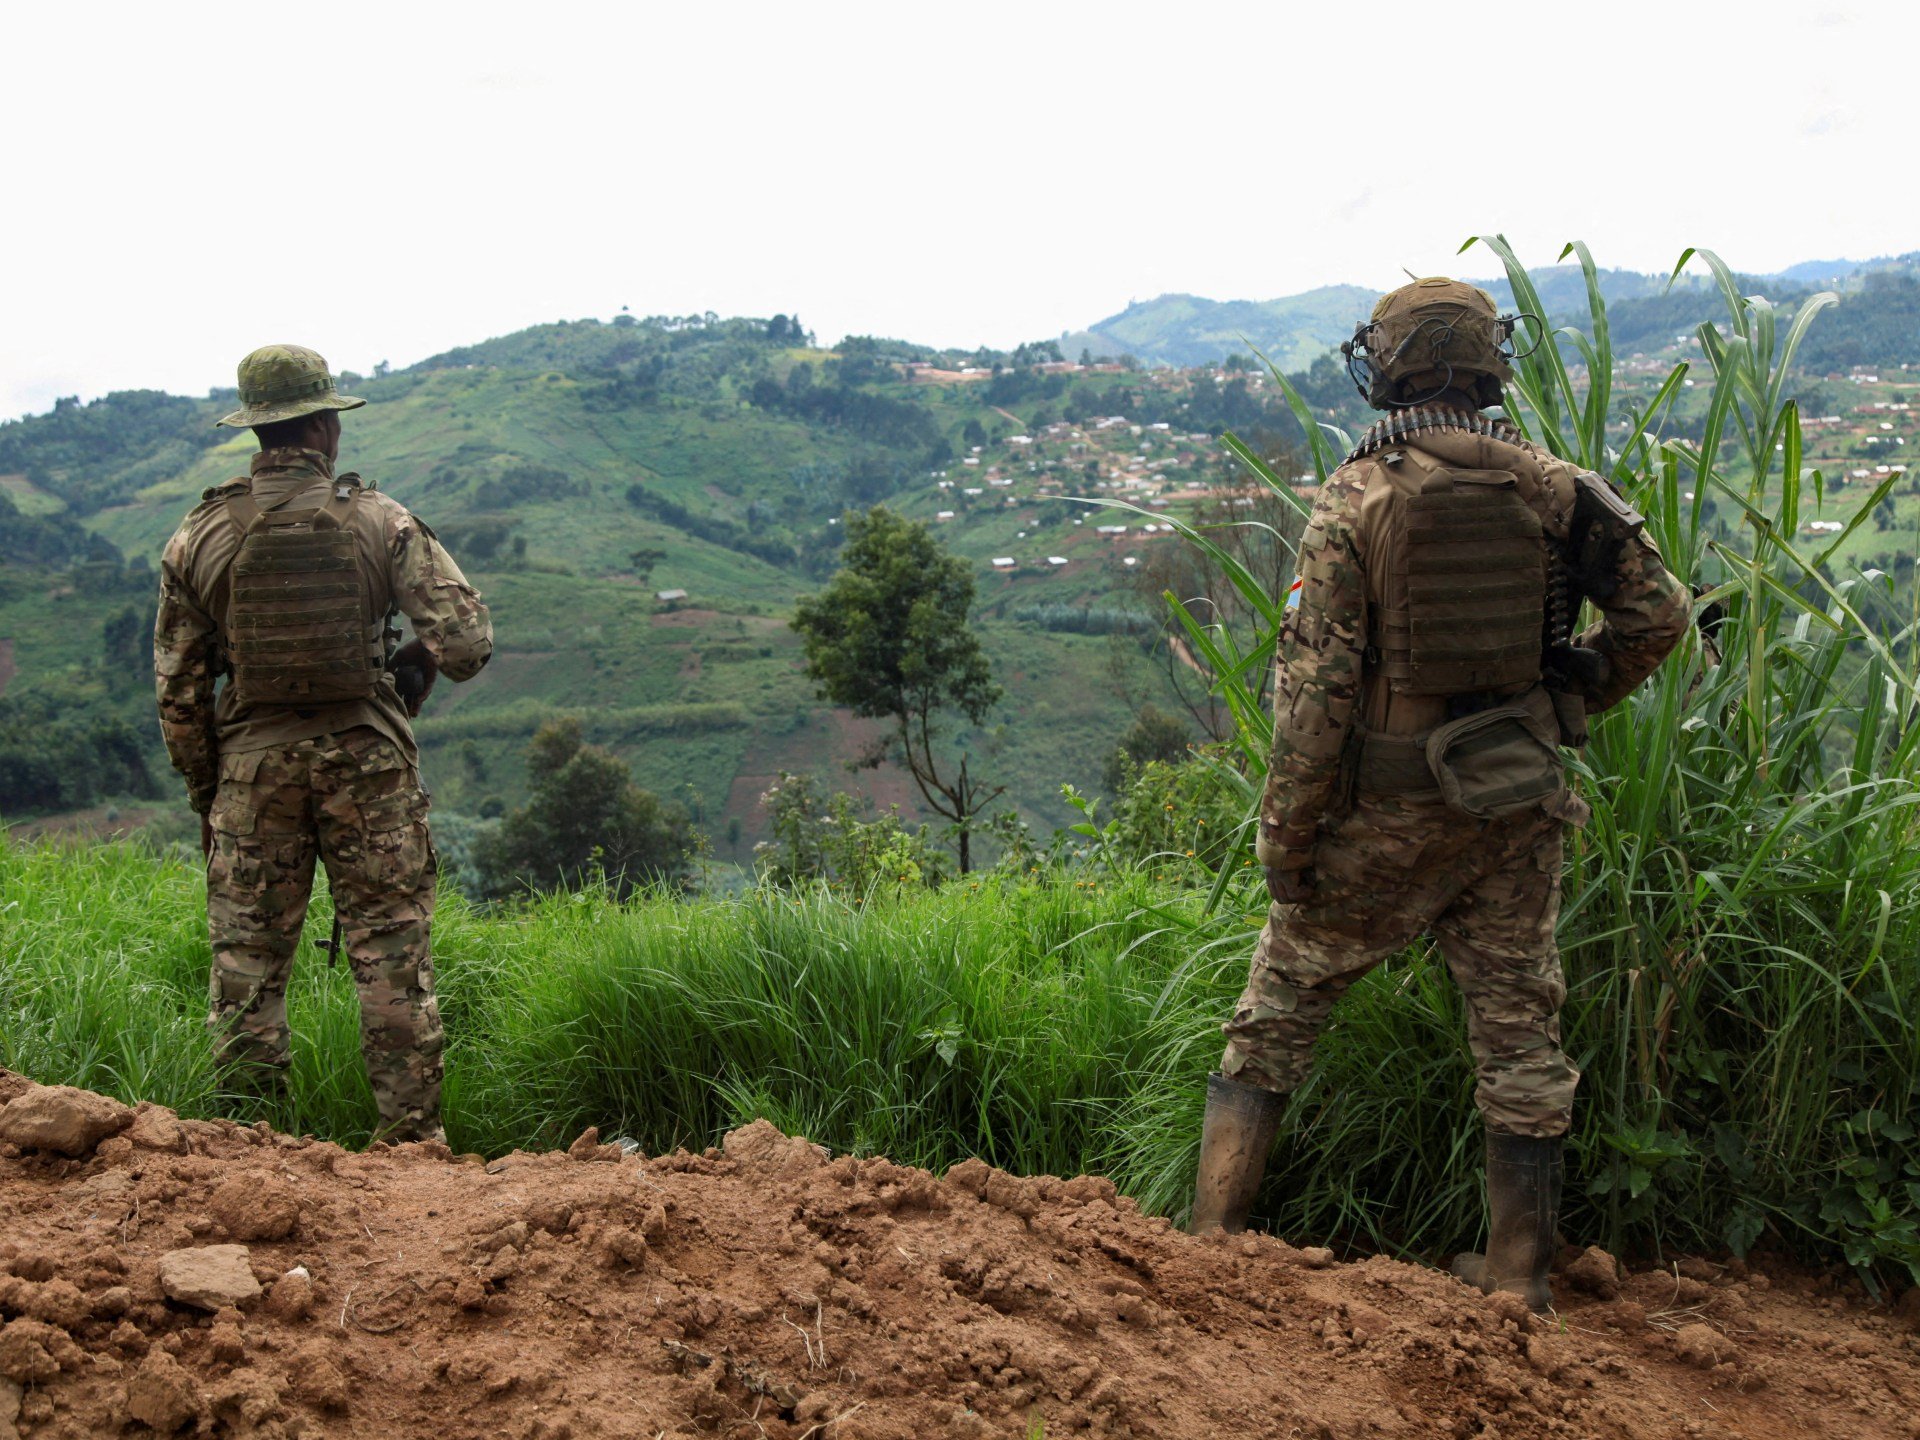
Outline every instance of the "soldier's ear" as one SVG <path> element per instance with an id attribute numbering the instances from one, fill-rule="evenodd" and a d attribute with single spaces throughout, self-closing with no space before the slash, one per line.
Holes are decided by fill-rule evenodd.
<path id="1" fill-rule="evenodd" d="M 338 412 L 330 409 L 318 412 L 309 419 L 309 446 L 326 454 L 331 458 L 336 458 L 342 429 Z"/>

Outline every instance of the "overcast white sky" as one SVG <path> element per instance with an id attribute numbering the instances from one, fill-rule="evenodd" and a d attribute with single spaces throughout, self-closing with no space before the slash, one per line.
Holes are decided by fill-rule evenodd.
<path id="1" fill-rule="evenodd" d="M 0 418 L 131 386 L 204 393 L 256 344 L 296 340 L 362 372 L 548 319 L 633 313 L 798 313 L 825 340 L 860 331 L 965 346 L 1053 336 L 1165 291 L 1260 299 L 1338 281 L 1385 287 L 1410 270 L 1492 274 L 1490 255 L 1453 256 L 1467 234 L 1500 228 L 1536 263 L 1583 237 L 1603 264 L 1664 271 L 1687 244 L 1713 246 L 1743 270 L 1920 249 L 1911 70 L 1920 24 L 1910 3 L 1434 5 L 1430 4 L 830 4 L 200 4 L 13 4 L 0 24 Z"/>

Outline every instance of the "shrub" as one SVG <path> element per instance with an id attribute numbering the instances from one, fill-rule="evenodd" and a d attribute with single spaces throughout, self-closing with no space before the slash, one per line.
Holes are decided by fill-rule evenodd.
<path id="1" fill-rule="evenodd" d="M 824 796 L 812 776 L 782 772 L 761 799 L 768 811 L 773 839 L 756 847 L 756 858 L 763 881 L 787 887 L 820 881 L 862 900 L 905 887 L 937 885 L 950 874 L 950 859 L 931 841 L 926 824 L 909 829 L 902 821 L 896 807 L 872 819 L 859 818 L 860 801 L 843 791 Z"/>
<path id="2" fill-rule="evenodd" d="M 528 748 L 527 761 L 533 792 L 528 805 L 508 813 L 495 829 L 474 838 L 473 857 L 482 895 L 497 899 L 516 893 L 567 888 L 598 878 L 620 897 L 645 884 L 678 884 L 685 878 L 693 837 L 686 810 L 635 785 L 624 763 L 606 751 L 584 744 L 579 721 L 567 718 L 543 725 Z"/>

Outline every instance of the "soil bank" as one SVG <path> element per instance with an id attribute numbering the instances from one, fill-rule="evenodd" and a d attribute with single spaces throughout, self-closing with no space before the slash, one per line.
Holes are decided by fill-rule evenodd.
<path id="1" fill-rule="evenodd" d="M 1845 1298 L 1829 1282 L 1697 1262 L 1627 1277 L 1590 1250 L 1556 1280 L 1557 1316 L 1533 1318 L 1511 1297 L 1482 1297 L 1440 1273 L 1381 1257 L 1351 1264 L 1265 1236 L 1190 1238 L 1139 1212 L 1103 1179 L 1016 1178 L 971 1160 L 940 1178 L 879 1159 L 835 1158 L 760 1121 L 706 1154 L 642 1158 L 584 1135 L 569 1152 L 480 1161 L 419 1144 L 355 1154 L 331 1144 L 44 1089 L 1 1073 L 0 1237 L 0 1439 L 165 1434 L 547 1440 L 689 1436 L 814 1440 L 1027 1436 L 1522 1437 L 1915 1437 L 1920 1428 L 1920 1341 L 1904 1315 Z"/>

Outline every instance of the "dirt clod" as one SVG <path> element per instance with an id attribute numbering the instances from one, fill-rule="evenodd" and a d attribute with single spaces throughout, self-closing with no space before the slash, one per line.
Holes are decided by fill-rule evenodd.
<path id="1" fill-rule="evenodd" d="M 153 1350 L 126 1383 L 125 1404 L 127 1414 L 161 1434 L 172 1434 L 195 1422 L 205 1409 L 205 1403 L 188 1371 L 171 1355 L 163 1350 Z"/>
<path id="2" fill-rule="evenodd" d="M 301 1400 L 323 1411 L 340 1412 L 349 1409 L 351 1392 L 346 1376 L 335 1362 L 315 1346 L 309 1346 L 293 1359 L 293 1391 Z"/>
<path id="3" fill-rule="evenodd" d="M 218 1311 L 208 1335 L 208 1349 L 214 1360 L 235 1364 L 244 1358 L 247 1348 L 240 1313 L 231 1307 Z"/>
<path id="4" fill-rule="evenodd" d="M 51 1348 L 52 1338 L 58 1332 L 43 1323 L 27 1319 L 15 1319 L 0 1328 L 0 1377 L 22 1385 L 42 1383 L 58 1375 L 60 1366 Z"/>
<path id="5" fill-rule="evenodd" d="M 207 1203 L 209 1215 L 234 1240 L 247 1242 L 280 1240 L 294 1233 L 300 1218 L 299 1202 L 291 1186 L 276 1176 L 256 1172 L 233 1175 L 217 1186 Z"/>
<path id="6" fill-rule="evenodd" d="M 757 1120 L 748 1125 L 728 1133 L 723 1139 L 722 1150 L 726 1157 L 749 1170 L 777 1178 L 805 1173 L 826 1163 L 828 1157 L 824 1148 L 813 1144 L 801 1137 L 788 1137 L 766 1120 Z"/>
<path id="7" fill-rule="evenodd" d="M 305 1267 L 296 1267 L 276 1279 L 267 1293 L 265 1307 L 268 1314 L 285 1324 L 295 1324 L 305 1319 L 311 1311 L 315 1298 L 310 1274 Z"/>
<path id="8" fill-rule="evenodd" d="M 52 1151 L 72 1157 L 89 1156 L 101 1140 L 133 1124 L 133 1110 L 105 1096 L 67 1086 L 34 1086 L 0 1108 L 0 1139 L 28 1150 Z"/>
<path id="9" fill-rule="evenodd" d="M 1621 1267 L 1613 1255 L 1598 1246 L 1588 1246 L 1578 1258 L 1565 1268 L 1563 1274 L 1568 1283 L 1580 1291 L 1596 1296 L 1603 1300 L 1613 1300 L 1620 1292 Z"/>
<path id="10" fill-rule="evenodd" d="M 1732 1358 L 1736 1347 L 1711 1326 L 1704 1323 L 1693 1323 L 1681 1327 L 1675 1336 L 1676 1353 L 1687 1363 L 1702 1369 L 1710 1369 L 1724 1360 Z"/>
<path id="11" fill-rule="evenodd" d="M 143 1101 L 135 1110 L 134 1119 L 125 1136 L 134 1146 L 185 1155 L 189 1149 L 186 1133 L 172 1110 Z"/>

